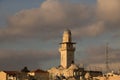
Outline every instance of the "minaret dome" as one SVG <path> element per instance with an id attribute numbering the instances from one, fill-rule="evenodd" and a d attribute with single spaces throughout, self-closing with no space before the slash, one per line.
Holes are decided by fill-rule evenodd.
<path id="1" fill-rule="evenodd" d="M 71 31 L 68 29 L 64 31 L 63 36 L 63 42 L 71 42 Z"/>

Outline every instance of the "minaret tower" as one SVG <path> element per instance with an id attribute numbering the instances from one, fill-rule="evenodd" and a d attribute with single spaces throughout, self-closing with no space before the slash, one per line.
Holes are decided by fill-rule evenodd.
<path id="1" fill-rule="evenodd" d="M 70 65 L 74 63 L 74 53 L 75 49 L 74 44 L 76 44 L 72 42 L 72 38 L 71 35 L 72 37 L 71 32 L 70 30 L 65 30 L 63 34 L 63 39 L 61 44 L 60 42 L 60 48 L 59 49 L 61 56 L 61 66 L 65 67 L 63 68 L 68 68 Z"/>

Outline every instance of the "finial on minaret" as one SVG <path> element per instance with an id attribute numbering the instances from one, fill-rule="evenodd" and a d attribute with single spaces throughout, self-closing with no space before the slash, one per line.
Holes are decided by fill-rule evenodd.
<path id="1" fill-rule="evenodd" d="M 64 31 L 63 36 L 63 42 L 71 42 L 72 38 L 71 40 L 71 31 L 68 29 Z"/>

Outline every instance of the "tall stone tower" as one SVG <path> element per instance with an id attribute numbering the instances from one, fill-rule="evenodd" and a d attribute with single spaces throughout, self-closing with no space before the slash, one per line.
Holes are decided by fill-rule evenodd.
<path id="1" fill-rule="evenodd" d="M 60 48 L 59 49 L 61 56 L 61 66 L 65 67 L 63 68 L 68 68 L 73 62 L 74 64 L 74 53 L 75 49 L 74 44 L 76 44 L 72 42 L 72 38 L 71 35 L 72 37 L 71 32 L 70 30 L 65 30 L 63 34 L 62 44 L 61 42 L 60 44 Z"/>

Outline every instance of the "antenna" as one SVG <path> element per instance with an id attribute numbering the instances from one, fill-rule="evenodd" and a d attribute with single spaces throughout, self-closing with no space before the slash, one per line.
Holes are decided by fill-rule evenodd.
<path id="1" fill-rule="evenodd" d="M 109 56 L 108 53 L 109 55 L 109 50 L 107 49 L 109 49 L 108 45 L 110 44 L 106 43 L 105 53 L 106 57 L 106 73 L 108 73 L 110 69 L 109 68 Z"/>

